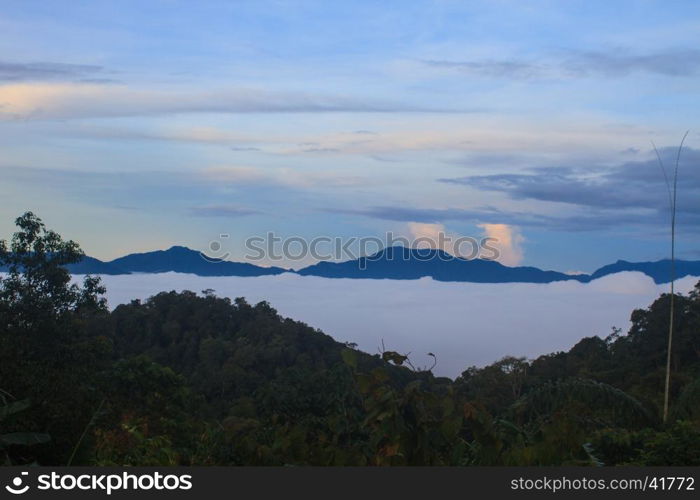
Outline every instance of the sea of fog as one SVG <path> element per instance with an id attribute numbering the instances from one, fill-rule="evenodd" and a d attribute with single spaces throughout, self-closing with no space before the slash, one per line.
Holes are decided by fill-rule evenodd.
<path id="1" fill-rule="evenodd" d="M 636 308 L 644 308 L 669 289 L 669 285 L 655 285 L 651 278 L 636 272 L 625 272 L 607 276 L 586 284 L 570 281 L 547 284 L 512 283 L 504 284 L 448 283 L 425 278 L 417 280 L 373 280 L 331 279 L 290 274 L 258 277 L 207 277 L 169 272 L 160 274 L 142 274 L 103 276 L 110 308 L 135 299 L 145 299 L 159 291 L 214 289 L 218 296 L 244 297 L 252 304 L 266 299 L 281 315 L 305 322 L 342 342 L 354 342 L 364 351 L 376 353 L 383 340 L 386 349 L 409 354 L 414 365 L 428 365 L 432 360 L 425 355 L 432 351 L 437 357 L 436 374 L 455 377 L 470 365 L 483 366 L 508 355 L 531 357 L 560 350 L 567 350 L 583 337 L 597 335 L 605 338 L 614 326 L 627 331 L 631 312 Z M 688 293 L 700 278 L 687 277 L 675 282 L 678 293 Z"/>

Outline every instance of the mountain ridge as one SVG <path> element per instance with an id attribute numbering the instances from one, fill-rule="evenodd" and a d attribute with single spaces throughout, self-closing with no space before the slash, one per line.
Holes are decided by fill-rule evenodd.
<path id="1" fill-rule="evenodd" d="M 658 284 L 670 282 L 670 260 L 635 262 L 620 260 L 602 267 L 589 274 L 569 274 L 552 270 L 544 270 L 531 266 L 507 266 L 492 260 L 458 258 L 440 250 L 408 248 L 399 246 L 383 249 L 369 256 L 342 262 L 322 261 L 295 271 L 278 267 L 263 267 L 248 263 L 205 258 L 201 252 L 177 245 L 167 249 L 128 254 L 110 261 L 103 261 L 86 255 L 80 262 L 66 266 L 73 274 L 98 274 L 113 275 L 139 273 L 179 272 L 207 276 L 254 276 L 275 275 L 288 272 L 306 276 L 359 279 L 415 279 L 430 277 L 438 281 L 488 283 L 508 283 L 512 282 L 543 283 L 572 280 L 584 283 L 607 275 L 625 271 L 637 271 L 649 276 Z M 689 275 L 700 276 L 700 261 L 676 260 L 676 279 Z"/>
<path id="2" fill-rule="evenodd" d="M 465 259 L 453 256 L 441 250 L 407 248 L 399 246 L 384 249 L 370 256 L 338 263 L 328 262 L 320 262 L 297 271 L 300 275 L 311 275 L 331 278 L 380 279 L 417 279 L 428 276 L 439 281 L 490 283 L 521 282 L 544 283 L 573 279 L 581 282 L 580 276 L 574 276 L 554 271 L 545 271 L 531 266 L 509 267 L 492 260 L 476 259 Z"/>
<path id="3" fill-rule="evenodd" d="M 200 252 L 183 246 L 175 245 L 166 250 L 161 250 L 139 253 L 133 253 L 113 260 L 106 263 L 131 273 L 137 272 L 141 273 L 180 272 L 195 274 L 202 276 L 255 276 L 281 274 L 288 271 L 278 267 L 263 267 L 243 262 L 237 262 L 207 258 Z"/>

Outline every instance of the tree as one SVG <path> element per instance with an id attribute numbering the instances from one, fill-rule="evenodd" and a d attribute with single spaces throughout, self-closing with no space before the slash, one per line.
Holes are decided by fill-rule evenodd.
<path id="1" fill-rule="evenodd" d="M 28 451 L 22 459 L 33 460 L 40 456 L 47 462 L 63 463 L 89 420 L 98 400 L 97 375 L 105 366 L 111 351 L 111 343 L 104 333 L 105 318 L 107 314 L 106 302 L 102 295 L 105 291 L 98 278 L 87 276 L 81 286 L 72 283 L 65 265 L 79 261 L 84 255 L 75 241 L 65 241 L 55 232 L 47 229 L 41 220 L 30 211 L 15 220 L 18 230 L 9 242 L 0 241 L 0 266 L 8 269 L 8 275 L 0 281 L 0 377 L 4 389 L 20 400 L 28 400 L 32 403 L 23 414 L 23 426 L 52 435 L 52 443 Z"/>
<path id="2" fill-rule="evenodd" d="M 8 267 L 8 277 L 1 281 L 0 296 L 0 312 L 8 327 L 20 327 L 29 328 L 43 321 L 52 320 L 67 313 L 86 309 L 106 311 L 106 300 L 101 296 L 106 290 L 100 284 L 99 278 L 86 276 L 82 288 L 75 284 L 70 284 L 70 273 L 64 266 L 81 261 L 84 255 L 78 244 L 71 240 L 65 242 L 58 233 L 46 229 L 42 221 L 31 212 L 27 212 L 15 220 L 15 224 L 20 230 L 14 234 L 9 246 L 5 240 L 0 240 L 0 267 Z"/>

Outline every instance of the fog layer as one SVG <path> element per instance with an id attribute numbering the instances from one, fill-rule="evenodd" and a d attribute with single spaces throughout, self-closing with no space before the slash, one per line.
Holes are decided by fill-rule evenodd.
<path id="1" fill-rule="evenodd" d="M 545 284 L 516 283 L 508 284 L 483 284 L 438 282 L 428 278 L 407 281 L 377 280 L 330 279 L 289 274 L 258 277 L 206 277 L 175 273 L 103 276 L 110 308 L 137 299 L 145 299 L 161 291 L 214 289 L 218 296 L 244 297 L 252 304 L 266 299 L 281 315 L 305 322 L 342 342 L 354 342 L 364 351 L 376 353 L 383 340 L 387 349 L 409 354 L 414 365 L 421 366 L 432 363 L 425 353 L 432 352 L 437 356 L 436 374 L 455 377 L 470 365 L 484 366 L 507 355 L 532 357 L 560 350 L 567 350 L 583 337 L 597 335 L 605 338 L 614 326 L 627 331 L 632 309 L 648 307 L 660 294 L 668 291 L 669 285 L 655 285 L 650 277 L 634 272 L 626 272 L 604 277 L 587 284 L 570 281 Z M 676 282 L 677 293 L 690 292 L 699 277 L 686 277 Z"/>

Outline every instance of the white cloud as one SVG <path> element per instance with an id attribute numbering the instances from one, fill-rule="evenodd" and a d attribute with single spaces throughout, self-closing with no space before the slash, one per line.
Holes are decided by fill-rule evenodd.
<path id="1" fill-rule="evenodd" d="M 443 224 L 436 224 L 413 222 L 408 223 L 408 230 L 410 235 L 414 241 L 418 240 L 418 248 L 438 248 L 449 253 L 453 253 L 450 245 L 446 243 L 444 236 L 448 236 L 454 239 L 455 235 L 449 234 Z"/>
<path id="2" fill-rule="evenodd" d="M 153 88 L 116 85 L 57 83 L 20 83 L 0 86 L 0 118 L 49 119 L 75 119 L 86 118 L 161 115 L 184 113 L 262 113 L 367 112 L 424 112 L 430 109 L 394 102 L 380 101 L 376 99 L 289 91 L 273 91 L 265 89 L 245 87 L 200 89 L 178 87 Z"/>
<path id="3" fill-rule="evenodd" d="M 41 83 L 16 83 L 0 85 L 0 121 L 67 120 L 74 124 L 63 127 L 57 133 L 104 139 L 162 140 L 214 144 L 264 144 L 266 152 L 287 155 L 397 155 L 406 160 L 419 151 L 473 154 L 503 152 L 516 153 L 519 157 L 536 154 L 557 160 L 560 155 L 591 155 L 592 150 L 601 156 L 617 154 L 622 144 L 640 147 L 647 144 L 649 131 L 645 128 L 614 125 L 605 117 L 590 112 L 583 114 L 550 115 L 545 124 L 529 115 L 521 117 L 499 111 L 468 111 L 473 118 L 466 123 L 459 109 L 423 109 L 401 103 L 386 102 L 361 96 L 329 95 L 246 87 L 190 87 L 183 85 L 106 85 L 102 84 L 45 82 Z M 198 120 L 199 125 L 168 124 L 161 127 L 141 129 L 132 124 L 129 128 L 108 127 L 103 123 L 80 125 L 81 120 L 96 118 L 145 117 L 168 117 L 189 114 L 345 113 L 340 130 L 319 131 L 310 126 L 296 127 L 291 132 L 286 124 L 261 132 L 241 130 L 240 126 L 222 127 L 211 117 Z M 358 135 L 347 131 L 367 124 L 364 112 L 383 112 L 381 120 L 373 119 L 372 124 L 378 133 Z M 657 133 L 658 142 L 675 141 L 675 135 Z M 478 157 L 472 166 L 480 166 Z"/>
<path id="4" fill-rule="evenodd" d="M 640 273 L 626 272 L 604 277 L 587 284 L 569 281 L 546 284 L 513 283 L 501 284 L 447 283 L 425 278 L 417 280 L 373 280 L 329 279 L 288 274 L 259 277 L 204 277 L 175 273 L 103 276 L 111 308 L 137 298 L 144 299 L 161 291 L 214 289 L 219 296 L 236 297 L 243 296 L 253 303 L 266 299 L 283 315 L 319 328 L 337 340 L 355 342 L 363 351 L 375 353 L 383 339 L 388 349 L 411 353 L 414 364 L 423 365 L 430 363 L 427 352 L 435 353 L 438 360 L 435 374 L 455 377 L 470 365 L 484 366 L 506 355 L 533 357 L 560 350 L 567 350 L 582 338 L 595 335 L 607 336 L 613 326 L 628 330 L 631 310 L 647 307 L 661 294 L 668 291 L 668 285 L 655 285 L 652 279 Z M 685 277 L 675 284 L 680 294 L 690 291 L 699 278 Z"/>
<path id="5" fill-rule="evenodd" d="M 491 242 L 491 246 L 495 246 L 499 251 L 498 261 L 505 265 L 512 266 L 516 266 L 522 262 L 524 255 L 522 244 L 525 240 L 517 227 L 506 224 L 489 224 L 485 223 L 478 226 L 484 230 L 484 236 L 495 239 L 495 242 Z"/>
<path id="6" fill-rule="evenodd" d="M 465 236 L 459 234 L 448 230 L 443 224 L 435 223 L 429 223 L 411 222 L 407 224 L 410 237 L 411 247 L 440 249 L 454 256 L 470 259 L 484 256 L 478 254 L 477 239 L 470 238 L 469 241 L 473 241 L 472 245 L 466 244 Z"/>

